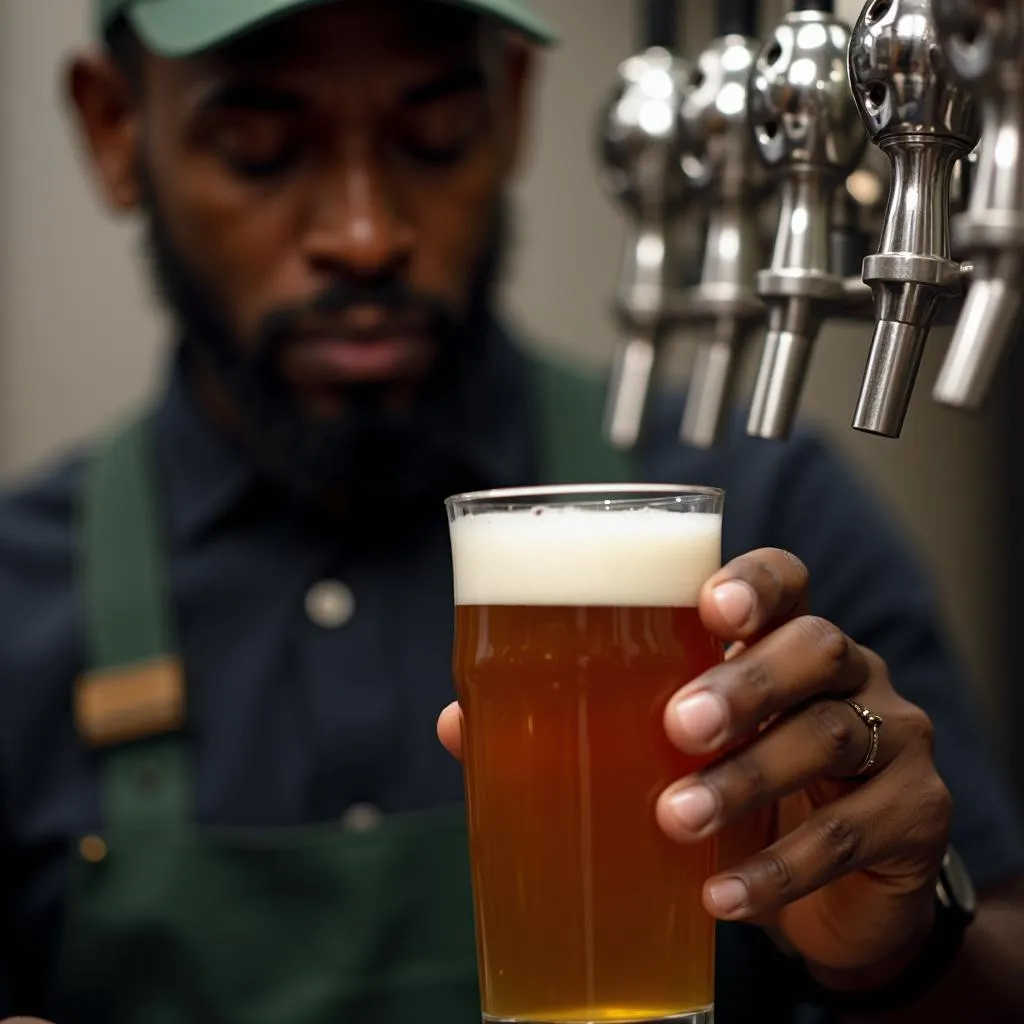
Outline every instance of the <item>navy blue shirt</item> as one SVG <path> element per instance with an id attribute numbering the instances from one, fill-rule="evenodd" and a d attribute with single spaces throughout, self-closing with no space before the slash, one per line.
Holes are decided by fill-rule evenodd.
<path id="1" fill-rule="evenodd" d="M 432 504 L 381 543 L 354 543 L 261 482 L 242 456 L 204 421 L 176 367 L 157 411 L 156 432 L 180 640 L 188 677 L 197 770 L 197 816 L 204 824 L 282 826 L 337 819 L 353 808 L 367 805 L 387 815 L 461 800 L 461 771 L 435 740 L 435 716 L 454 695 L 451 675 L 452 587 L 447 528 L 441 504 Z M 686 449 L 676 441 L 681 404 L 668 397 L 661 400 L 642 463 L 648 479 L 722 486 L 726 489 L 725 557 L 763 546 L 781 546 L 802 558 L 811 571 L 813 609 L 886 658 L 896 687 L 934 719 L 938 766 L 955 799 L 953 838 L 980 888 L 1024 875 L 1024 845 L 1006 788 L 992 767 L 967 683 L 944 637 L 931 587 L 891 522 L 826 445 L 806 433 L 783 445 L 749 440 L 738 426 L 730 443 L 714 453 Z M 70 688 L 82 665 L 81 608 L 75 580 L 76 506 L 86 452 L 41 473 L 0 500 L 0 919 L 0 1016 L 11 1011 L 45 1013 L 60 931 L 69 845 L 101 826 L 95 763 L 74 734 Z M 481 368 L 473 444 L 459 487 L 518 485 L 536 481 L 537 453 L 524 360 L 511 342 L 496 332 Z M 780 978 L 778 954 L 759 930 L 734 924 L 720 928 L 717 1019 L 793 1022 L 798 1013 Z"/>

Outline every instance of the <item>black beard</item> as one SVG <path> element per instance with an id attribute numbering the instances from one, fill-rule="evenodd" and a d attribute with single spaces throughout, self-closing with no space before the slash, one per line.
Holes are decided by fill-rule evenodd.
<path id="1" fill-rule="evenodd" d="M 337 495 L 348 508 L 381 509 L 402 501 L 436 497 L 464 476 L 471 426 L 467 420 L 471 393 L 490 325 L 489 306 L 504 250 L 506 220 L 504 201 L 496 202 L 489 244 L 474 279 L 468 315 L 460 317 L 435 297 L 415 293 L 396 279 L 368 287 L 340 279 L 313 301 L 300 307 L 274 309 L 260 324 L 254 344 L 246 344 L 231 325 L 214 291 L 189 265 L 172 240 L 152 187 L 144 189 L 148 247 L 156 285 L 178 326 L 181 351 L 187 370 L 208 370 L 243 424 L 245 452 L 259 474 L 307 503 Z M 438 354 L 411 407 L 401 412 L 384 409 L 375 386 L 351 388 L 344 414 L 329 420 L 315 419 L 303 412 L 278 370 L 278 351 L 298 322 L 364 304 L 427 317 Z"/>

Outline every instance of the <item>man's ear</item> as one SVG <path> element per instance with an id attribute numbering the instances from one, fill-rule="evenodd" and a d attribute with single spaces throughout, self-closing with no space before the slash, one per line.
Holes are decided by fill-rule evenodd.
<path id="1" fill-rule="evenodd" d="M 520 37 L 512 34 L 506 36 L 502 58 L 504 63 L 504 90 L 502 115 L 504 122 L 507 173 L 513 174 L 526 156 L 527 141 L 530 137 L 530 102 L 538 62 L 532 45 Z"/>
<path id="2" fill-rule="evenodd" d="M 65 91 L 75 116 L 79 137 L 106 203 L 115 211 L 130 211 L 137 207 L 140 199 L 139 156 L 141 110 L 138 89 L 107 54 L 89 53 L 72 58 L 65 71 Z"/>

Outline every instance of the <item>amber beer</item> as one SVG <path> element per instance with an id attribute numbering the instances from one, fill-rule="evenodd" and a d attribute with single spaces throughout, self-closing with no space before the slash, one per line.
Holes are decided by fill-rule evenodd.
<path id="1" fill-rule="evenodd" d="M 681 488 L 616 498 L 603 491 L 591 502 L 574 492 L 538 490 L 463 496 L 449 501 L 456 601 L 455 675 L 465 723 L 464 757 L 484 1019 L 492 1022 L 708 1021 L 713 1000 L 713 921 L 701 905 L 701 887 L 714 868 L 713 841 L 683 847 L 667 840 L 655 824 L 655 801 L 664 787 L 699 766 L 668 744 L 662 723 L 667 700 L 680 686 L 721 660 L 722 646 L 704 630 L 695 607 L 700 586 L 720 565 L 721 492 Z"/>

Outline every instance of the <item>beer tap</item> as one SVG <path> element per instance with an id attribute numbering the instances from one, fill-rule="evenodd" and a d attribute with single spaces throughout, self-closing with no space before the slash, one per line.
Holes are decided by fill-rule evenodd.
<path id="1" fill-rule="evenodd" d="M 950 187 L 955 165 L 969 154 L 979 140 L 980 126 L 973 97 L 951 76 L 937 40 L 931 0 L 869 0 L 854 26 L 849 51 L 849 73 L 860 113 L 871 139 L 890 159 L 892 173 L 887 207 L 878 251 L 864 259 L 862 277 L 873 293 L 876 323 L 853 421 L 854 429 L 890 437 L 899 437 L 909 405 L 925 342 L 939 303 L 962 292 L 961 264 L 951 258 L 949 238 Z"/>
<path id="2" fill-rule="evenodd" d="M 1021 324 L 1024 281 L 1024 167 L 1021 162 L 1024 121 L 1024 0 L 933 0 L 939 41 L 955 79 L 976 94 L 981 106 L 983 127 L 967 210 L 953 221 L 953 243 L 973 265 L 973 277 L 933 393 L 936 402 L 971 411 L 981 407 L 990 389 L 1002 355 Z"/>
<path id="3" fill-rule="evenodd" d="M 644 6 L 644 50 L 621 63 L 616 84 L 604 113 L 600 143 L 603 182 L 606 189 L 630 214 L 615 308 L 622 335 L 614 354 L 603 427 L 610 443 L 621 450 L 634 447 L 642 433 L 651 385 L 663 342 L 672 325 L 670 286 L 679 276 L 679 255 L 670 230 L 692 191 L 681 164 L 682 146 L 678 113 L 691 78 L 691 66 L 674 53 L 678 32 L 677 0 L 649 0 Z"/>
<path id="4" fill-rule="evenodd" d="M 750 0 L 719 0 L 717 36 L 695 61 L 693 88 L 684 96 L 681 110 L 682 130 L 686 145 L 683 167 L 694 189 L 710 207 L 700 282 L 682 295 L 680 321 L 710 330 L 710 340 L 698 342 L 681 429 L 682 441 L 707 449 L 720 439 L 746 344 L 763 318 L 764 306 L 755 289 L 755 277 L 763 259 L 758 207 L 769 191 L 768 171 L 756 156 L 748 118 L 748 85 L 759 43 L 753 38 L 756 27 L 756 4 Z"/>
<path id="5" fill-rule="evenodd" d="M 795 4 L 762 47 L 756 59 L 749 94 L 751 120 L 757 151 L 776 177 L 781 197 L 780 214 L 769 268 L 757 274 L 757 290 L 767 306 L 768 318 L 764 349 L 757 375 L 747 427 L 748 434 L 767 439 L 788 437 L 793 424 L 814 340 L 826 315 L 847 305 L 858 293 L 831 267 L 830 248 L 832 209 L 836 189 L 858 164 L 867 143 L 849 81 L 846 61 L 851 29 L 832 14 L 832 3 L 803 1 Z"/>

